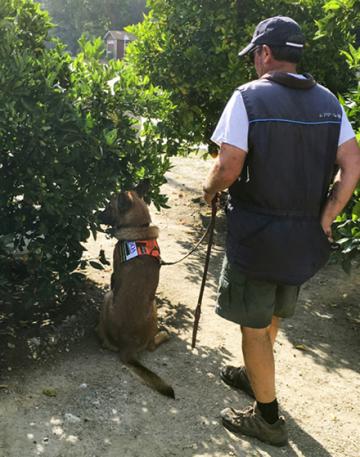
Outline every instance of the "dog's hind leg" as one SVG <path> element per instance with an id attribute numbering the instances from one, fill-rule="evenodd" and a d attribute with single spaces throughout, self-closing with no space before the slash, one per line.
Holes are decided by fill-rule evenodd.
<path id="1" fill-rule="evenodd" d="M 99 323 L 96 329 L 98 335 L 101 341 L 102 347 L 118 353 L 119 348 L 113 344 L 111 342 L 108 337 L 106 330 L 108 321 L 108 311 L 113 299 L 113 292 L 111 291 L 105 294 L 104 300 L 101 306 Z"/>
<path id="2" fill-rule="evenodd" d="M 167 341 L 171 338 L 170 337 L 169 333 L 165 330 L 163 330 L 159 331 L 158 327 L 157 314 L 157 307 L 155 303 L 155 301 L 153 304 L 152 313 L 153 335 L 148 345 L 147 349 L 150 351 L 154 351 L 158 346 Z"/>
<path id="3" fill-rule="evenodd" d="M 102 347 L 103 349 L 107 349 L 114 352 L 119 352 L 119 348 L 111 343 L 106 337 L 102 340 Z"/>

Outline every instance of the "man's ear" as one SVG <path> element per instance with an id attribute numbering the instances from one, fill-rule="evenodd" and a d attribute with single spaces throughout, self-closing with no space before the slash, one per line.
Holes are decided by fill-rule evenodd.
<path id="1" fill-rule="evenodd" d="M 118 194 L 117 201 L 117 205 L 118 209 L 121 213 L 125 213 L 126 212 L 131 208 L 132 204 L 132 200 L 130 194 L 127 192 L 121 192 Z"/>
<path id="2" fill-rule="evenodd" d="M 149 178 L 142 180 L 134 190 L 136 191 L 137 195 L 141 198 L 143 198 L 149 193 L 150 189 L 150 185 L 151 183 Z"/>
<path id="3" fill-rule="evenodd" d="M 274 59 L 273 56 L 271 49 L 268 45 L 262 45 L 262 46 L 263 51 L 264 59 L 268 64 L 269 60 Z"/>

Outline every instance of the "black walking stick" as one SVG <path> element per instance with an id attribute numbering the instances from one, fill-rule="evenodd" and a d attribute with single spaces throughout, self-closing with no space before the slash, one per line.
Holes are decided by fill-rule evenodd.
<path id="1" fill-rule="evenodd" d="M 213 240 L 213 238 L 217 208 L 217 197 L 216 195 L 212 201 L 212 210 L 211 219 L 209 227 L 209 237 L 206 257 L 204 270 L 200 292 L 197 305 L 195 312 L 195 316 L 193 329 L 192 340 L 192 347 L 194 350 L 196 343 L 196 339 L 198 328 L 201 312 L 201 307 L 202 301 L 207 275 L 210 257 Z"/>

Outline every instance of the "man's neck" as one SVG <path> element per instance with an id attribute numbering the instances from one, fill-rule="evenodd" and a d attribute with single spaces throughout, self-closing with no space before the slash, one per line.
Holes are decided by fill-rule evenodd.
<path id="1" fill-rule="evenodd" d="M 281 72 L 297 74 L 297 66 L 294 64 L 286 62 L 274 62 L 273 64 L 266 69 L 266 73 L 277 72 Z"/>

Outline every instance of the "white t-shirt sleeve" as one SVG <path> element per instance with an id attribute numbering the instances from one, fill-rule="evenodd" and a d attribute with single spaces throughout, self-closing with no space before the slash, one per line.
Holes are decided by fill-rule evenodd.
<path id="1" fill-rule="evenodd" d="M 228 102 L 221 116 L 213 134 L 211 140 L 220 146 L 223 142 L 239 148 L 247 152 L 248 150 L 248 138 L 249 122 L 248 117 L 241 93 L 240 91 L 236 90 Z"/>
<path id="2" fill-rule="evenodd" d="M 347 141 L 355 137 L 355 134 L 353 129 L 350 123 L 344 110 L 343 106 L 341 106 L 342 112 L 342 119 L 339 138 L 338 146 L 340 146 Z"/>

